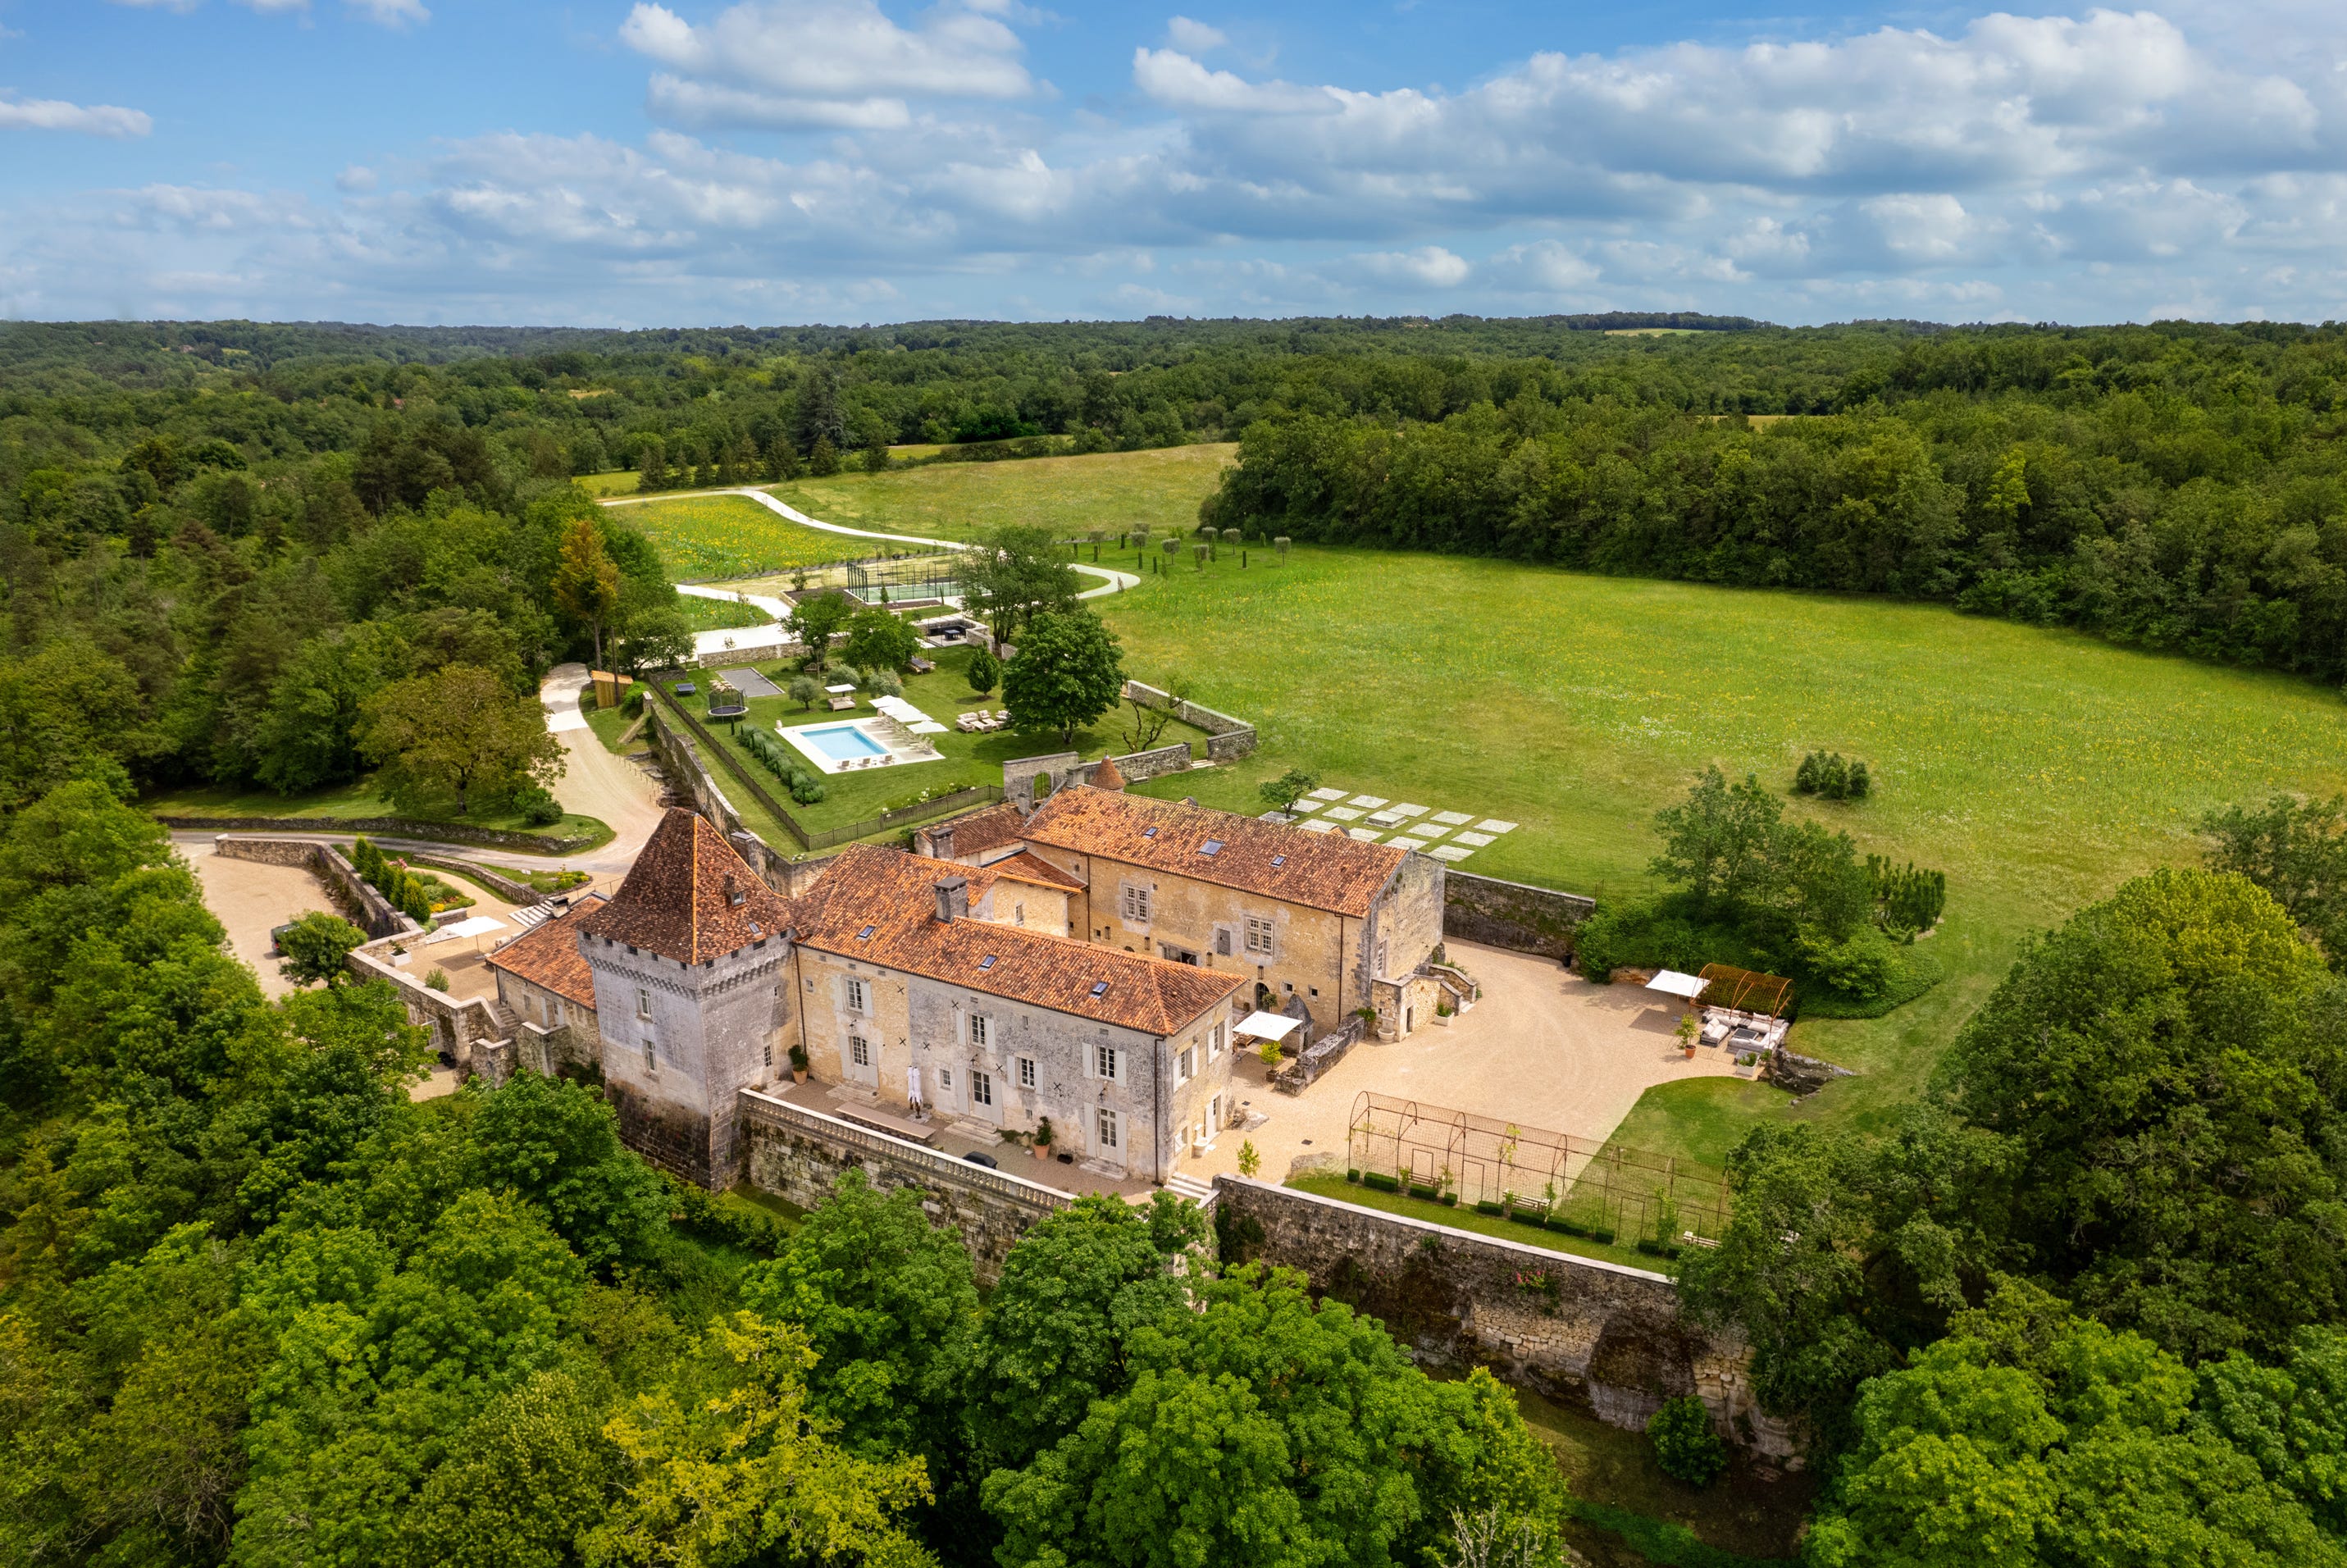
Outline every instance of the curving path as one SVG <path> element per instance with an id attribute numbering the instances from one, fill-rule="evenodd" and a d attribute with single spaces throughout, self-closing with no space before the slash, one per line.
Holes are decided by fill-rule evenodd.
<path id="1" fill-rule="evenodd" d="M 794 524 L 837 535 L 957 550 L 967 548 L 968 541 L 958 541 L 857 528 L 815 519 L 764 491 L 748 487 L 727 489 L 695 491 L 692 495 L 734 495 L 751 498 Z M 1140 576 L 1113 569 L 1073 561 L 1067 563 L 1080 573 L 1104 579 L 1101 586 L 1078 596 L 1084 600 L 1123 591 L 1141 584 Z M 701 597 L 739 599 L 774 611 L 778 619 L 789 610 L 780 600 L 709 590 Z M 600 503 L 607 507 L 676 498 L 671 496 L 610 497 Z M 694 586 L 681 586 L 679 592 L 692 593 Z"/>

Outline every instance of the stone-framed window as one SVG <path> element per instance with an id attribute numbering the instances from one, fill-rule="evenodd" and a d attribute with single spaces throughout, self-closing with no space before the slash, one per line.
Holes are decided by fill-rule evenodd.
<path id="1" fill-rule="evenodd" d="M 1103 1043 L 1095 1044 L 1093 1051 L 1093 1077 L 1109 1081 L 1121 1081 L 1121 1053 L 1116 1047 Z"/>
<path id="2" fill-rule="evenodd" d="M 1195 1074 L 1195 1046 L 1184 1046 L 1175 1058 L 1175 1081 L 1177 1085 L 1186 1082 Z"/>
<path id="3" fill-rule="evenodd" d="M 990 1049 L 993 1043 L 993 1020 L 989 1015 L 972 1014 L 969 1020 L 969 1039 L 972 1046 L 980 1049 Z"/>
<path id="4" fill-rule="evenodd" d="M 1123 919 L 1139 924 L 1148 924 L 1151 913 L 1151 894 L 1148 888 L 1128 884 L 1122 888 L 1121 911 Z"/>
<path id="5" fill-rule="evenodd" d="M 644 1056 L 644 1068 L 647 1075 L 657 1075 L 657 1049 L 655 1038 L 647 1032 L 642 1041 Z"/>
<path id="6" fill-rule="evenodd" d="M 651 1018 L 652 1011 L 651 994 L 649 988 L 638 987 L 636 992 L 636 1009 L 638 1018 Z"/>
<path id="7" fill-rule="evenodd" d="M 1274 954 L 1274 922 L 1270 917 L 1249 915 L 1245 917 L 1244 929 L 1244 947 L 1247 953 L 1267 959 Z"/>
<path id="8" fill-rule="evenodd" d="M 870 1012 L 870 992 L 868 983 L 861 978 L 850 977 L 846 980 L 846 1004 L 849 1010 L 859 1014 Z"/>
<path id="9" fill-rule="evenodd" d="M 1022 1057 L 1018 1060 L 1017 1074 L 1019 1086 L 1022 1089 L 1030 1090 L 1036 1089 L 1038 1081 L 1037 1063 L 1033 1058 Z"/>
<path id="10" fill-rule="evenodd" d="M 1210 1034 L 1208 1061 L 1219 1060 L 1225 1047 L 1225 1023 L 1218 1022 L 1214 1025 Z"/>

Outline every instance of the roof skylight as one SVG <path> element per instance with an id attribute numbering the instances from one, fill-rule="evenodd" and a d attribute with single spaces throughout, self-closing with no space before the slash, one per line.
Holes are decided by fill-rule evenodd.
<path id="1" fill-rule="evenodd" d="M 1200 845 L 1198 852 L 1201 856 L 1212 856 L 1217 855 L 1224 846 L 1224 840 L 1209 838 L 1205 840 Z"/>
<path id="2" fill-rule="evenodd" d="M 858 940 L 869 939 L 874 934 L 876 929 L 876 926 L 867 924 L 861 928 L 857 936 Z"/>
<path id="3" fill-rule="evenodd" d="M 982 970 L 989 970 L 995 964 L 998 957 L 989 954 L 982 958 L 978 967 Z"/>
<path id="4" fill-rule="evenodd" d="M 1091 989 L 1090 996 L 1096 999 L 1104 997 L 1108 989 L 1108 982 L 1102 980 L 1094 983 Z"/>

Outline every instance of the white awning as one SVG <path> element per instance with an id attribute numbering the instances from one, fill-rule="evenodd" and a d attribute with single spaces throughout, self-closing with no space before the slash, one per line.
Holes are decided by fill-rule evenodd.
<path id="1" fill-rule="evenodd" d="M 1644 988 L 1691 999 L 1700 995 L 1707 983 L 1698 978 L 1665 968 L 1656 974 Z"/>
<path id="2" fill-rule="evenodd" d="M 505 922 L 487 916 L 477 916 L 436 929 L 425 938 L 425 945 L 449 939 L 481 937 L 492 931 L 505 929 Z"/>
<path id="3" fill-rule="evenodd" d="M 1278 1040 L 1296 1028 L 1302 1020 L 1287 1016 L 1264 1011 L 1255 1011 L 1235 1027 L 1237 1034 L 1261 1040 Z"/>

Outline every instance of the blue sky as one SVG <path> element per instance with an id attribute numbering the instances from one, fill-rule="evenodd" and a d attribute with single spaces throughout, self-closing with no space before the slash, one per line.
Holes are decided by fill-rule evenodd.
<path id="1" fill-rule="evenodd" d="M 2178 0 L 2157 9 L 2026 12 L 1878 6 L 1801 14 L 1727 0 L 1627 5 L 1403 3 L 1033 8 L 1019 0 L 0 0 L 0 316 L 154 316 L 627 325 L 901 320 L 1699 309 L 1800 323 L 1884 315 L 1942 320 L 2347 319 L 2347 4 Z"/>

